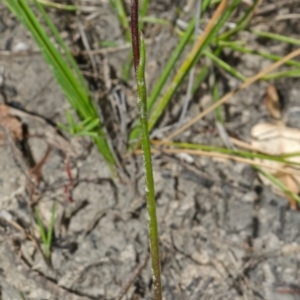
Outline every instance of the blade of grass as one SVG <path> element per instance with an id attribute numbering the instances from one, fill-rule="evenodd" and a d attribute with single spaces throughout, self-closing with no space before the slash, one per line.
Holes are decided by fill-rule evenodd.
<path id="1" fill-rule="evenodd" d="M 149 97 L 148 104 L 148 111 L 152 111 L 151 110 L 157 100 L 159 95 L 169 76 L 171 72 L 174 68 L 174 66 L 193 33 L 195 24 L 195 18 L 189 24 L 184 36 L 172 54 L 166 66 L 154 88 Z M 169 89 L 166 93 L 164 98 L 161 101 L 158 108 L 153 112 L 152 121 L 150 116 L 149 125 L 150 131 L 161 114 L 173 94 L 176 90 L 188 71 L 192 66 L 195 61 L 200 57 L 198 55 L 187 67 L 183 76 L 184 77 L 178 79 L 176 74 L 174 81 Z M 233 0 L 235 1 L 231 4 L 215 27 L 211 31 L 213 36 L 223 25 L 232 12 L 240 2 L 240 0 Z M 130 141 L 136 140 L 138 136 L 138 123 L 132 130 L 129 137 Z M 207 0 L 202 2 L 202 9 L 203 13 L 207 8 L 211 1 Z M 212 19 L 206 30 L 208 35 L 213 23 L 218 16 Z M 228 1 L 223 0 L 223 8 L 224 9 Z"/>
<path id="2" fill-rule="evenodd" d="M 82 88 L 84 89 L 86 94 L 88 94 L 88 88 L 86 82 L 83 77 L 74 59 L 66 45 L 60 35 L 57 29 L 54 24 L 51 20 L 46 12 L 43 7 L 37 0 L 34 0 L 45 21 L 54 37 L 57 42 L 62 49 L 66 57 L 76 76 L 77 80 L 79 80 Z"/>
<path id="3" fill-rule="evenodd" d="M 259 31 L 255 30 L 252 30 L 250 31 L 260 37 L 263 37 L 279 41 L 289 44 L 296 45 L 296 46 L 300 46 L 300 40 L 298 39 L 292 38 L 287 36 L 279 35 L 281 34 L 276 34 L 268 32 Z"/>
<path id="4" fill-rule="evenodd" d="M 144 0 L 142 6 L 142 8 L 140 10 L 140 17 L 139 19 L 140 21 L 146 16 L 149 4 L 150 1 L 148 0 Z M 142 30 L 142 27 L 138 28 L 141 30 Z"/>
<path id="5" fill-rule="evenodd" d="M 4 0 L 4 2 L 23 24 L 32 34 L 38 46 L 40 47 L 42 55 L 49 66 L 53 74 L 69 102 L 82 120 L 89 119 L 99 119 L 97 111 L 89 96 L 86 86 L 80 78 L 76 78 L 73 72 L 78 72 L 76 66 L 74 71 L 68 64 L 60 52 L 56 49 L 37 18 L 35 14 L 28 5 L 25 0 Z M 100 152 L 108 163 L 112 169 L 115 162 L 113 154 L 106 140 L 104 132 L 100 124 L 95 132 L 98 136 L 94 138 L 94 140 Z M 57 35 L 48 18 L 46 21 L 49 25 L 55 36 Z M 63 41 L 59 38 L 58 43 L 63 45 Z M 46 13 L 42 10 L 41 10 L 42 16 Z M 70 64 L 73 65 L 72 61 L 69 56 Z M 65 46 L 63 49 L 67 49 Z"/>
<path id="6" fill-rule="evenodd" d="M 45 229 L 42 221 L 40 215 L 39 211 L 36 205 L 35 210 L 35 214 L 40 235 L 41 235 L 42 243 L 45 245 L 47 241 L 47 237 Z M 45 254 L 47 257 L 46 253 Z"/>
<path id="7" fill-rule="evenodd" d="M 191 37 L 192 36 L 195 24 L 195 20 L 193 19 L 189 24 L 189 25 L 183 37 L 175 49 L 172 53 L 169 60 L 168 61 L 155 86 L 152 91 L 147 102 L 147 110 L 150 112 L 168 78 L 174 68 L 174 66 L 182 53 L 184 49 Z M 130 133 L 129 140 L 134 140 L 138 137 L 139 133 L 139 124 L 137 124 Z"/>
<path id="8" fill-rule="evenodd" d="M 194 94 L 199 87 L 202 82 L 204 81 L 208 74 L 209 69 L 206 65 L 202 67 L 200 72 L 199 72 L 195 78 L 192 90 L 192 94 Z"/>
<path id="9" fill-rule="evenodd" d="M 125 35 L 126 41 L 130 43 L 131 41 L 129 22 L 128 23 L 127 14 L 124 5 L 123 0 L 109 0 L 109 1 L 111 5 L 114 9 L 116 13 Z M 125 82 L 127 82 L 129 78 L 131 68 L 132 64 L 132 57 L 131 53 L 130 53 L 128 58 L 122 69 L 122 77 Z"/>
<path id="10" fill-rule="evenodd" d="M 185 149 L 197 150 L 201 150 L 209 152 L 213 152 L 232 155 L 241 156 L 239 157 L 258 159 L 265 160 L 274 161 L 288 165 L 300 166 L 300 163 L 287 160 L 286 155 L 284 156 L 276 156 L 258 153 L 254 153 L 246 151 L 228 149 L 228 148 L 219 147 L 206 145 L 187 143 L 162 141 L 153 140 L 150 142 L 156 145 L 166 145 L 178 148 Z M 294 154 L 287 156 L 290 157 L 299 156 L 300 154 L 298 153 L 292 153 Z"/>
<path id="11" fill-rule="evenodd" d="M 39 211 L 36 205 L 35 209 L 35 213 L 38 226 L 44 248 L 45 257 L 48 258 L 50 257 L 51 253 L 51 248 L 53 235 L 55 218 L 55 205 L 54 203 L 52 207 L 51 218 L 47 234 L 42 221 L 40 215 Z"/>
<path id="12" fill-rule="evenodd" d="M 242 80 L 240 81 L 244 81 L 247 78 L 231 66 L 222 60 L 218 57 L 214 55 L 211 51 L 207 50 L 205 50 L 204 49 L 203 54 L 210 59 L 216 64 L 230 74 L 236 78 Z"/>
<path id="13" fill-rule="evenodd" d="M 80 9 L 80 8 L 74 5 L 69 5 L 57 3 L 51 1 L 45 0 L 37 0 L 39 3 L 52 8 L 59 9 L 67 11 L 76 11 Z"/>
<path id="14" fill-rule="evenodd" d="M 46 243 L 47 247 L 47 252 L 49 253 L 49 257 L 51 253 L 51 249 L 53 236 L 55 221 L 55 217 L 56 207 L 55 202 L 52 207 L 51 218 L 47 234 L 47 239 Z"/>
<path id="15" fill-rule="evenodd" d="M 43 223 L 41 219 L 39 211 L 36 205 L 35 209 L 34 209 L 37 222 L 37 223 L 43 246 L 43 252 L 46 259 L 49 259 L 51 255 L 50 248 L 51 246 L 48 245 L 48 239 L 45 228 L 44 227 Z"/>
<path id="16" fill-rule="evenodd" d="M 212 82 L 212 93 L 213 101 L 216 102 L 219 100 L 219 92 L 218 85 L 215 72 L 213 70 L 213 73 L 209 75 L 212 77 L 213 84 Z M 221 107 L 217 107 L 215 111 L 216 119 L 216 121 L 220 123 L 221 124 L 223 124 L 223 117 Z"/>
<path id="17" fill-rule="evenodd" d="M 263 162 L 256 161 L 249 159 L 232 155 L 225 154 L 221 153 L 211 152 L 199 150 L 189 149 L 180 149 L 158 148 L 160 149 L 151 148 L 151 152 L 154 154 L 164 153 L 169 154 L 177 154 L 186 153 L 192 155 L 199 156 L 203 156 L 215 158 L 220 158 L 228 160 L 232 160 L 238 162 L 248 164 L 254 166 L 260 166 L 266 168 L 268 168 L 281 173 L 294 176 L 296 172 L 292 172 L 292 170 L 282 170 L 282 166 L 270 166 Z M 137 154 L 141 154 L 141 150 L 135 150 L 136 155 Z"/>
<path id="18" fill-rule="evenodd" d="M 262 174 L 274 184 L 283 192 L 291 197 L 299 203 L 300 203 L 300 197 L 296 194 L 294 193 L 284 184 L 270 173 L 264 170 L 263 169 L 256 166 L 255 169 L 259 171 Z"/>
<path id="19" fill-rule="evenodd" d="M 288 70 L 279 72 L 275 72 L 271 74 L 267 75 L 263 77 L 262 78 L 262 79 L 267 80 L 272 80 L 282 78 L 288 78 L 288 77 L 292 78 L 296 78 L 300 77 L 300 69 L 291 69 L 293 70 Z"/>
<path id="20" fill-rule="evenodd" d="M 206 27 L 203 33 L 200 37 L 197 42 L 192 49 L 179 69 L 172 82 L 156 108 L 150 116 L 149 121 L 149 129 L 151 130 L 154 126 L 159 118 L 162 114 L 166 106 L 177 89 L 192 66 L 201 54 L 205 46 L 207 46 L 217 32 L 222 26 L 227 19 L 229 18 L 230 14 L 236 7 L 240 2 L 239 0 L 233 1 L 227 10 L 223 13 L 227 5 L 228 1 L 222 0 L 222 1 L 215 12 L 212 18 Z M 217 22 L 218 18 L 220 20 Z"/>
<path id="21" fill-rule="evenodd" d="M 235 94 L 240 91 L 246 88 L 255 82 L 259 80 L 264 76 L 271 72 L 286 62 L 299 55 L 300 55 L 300 48 L 283 57 L 280 61 L 274 63 L 255 75 L 245 80 L 245 82 L 241 84 L 238 88 L 232 91 L 231 91 L 222 97 L 218 102 L 214 104 L 194 118 L 177 130 L 175 131 L 166 138 L 166 140 L 170 140 L 180 134 L 198 121 L 217 107 L 226 102 Z"/>
<path id="22" fill-rule="evenodd" d="M 258 170 L 282 191 L 300 203 L 300 197 L 296 194 L 292 192 L 289 188 L 268 172 L 260 168 L 261 167 L 269 168 L 281 173 L 294 176 L 293 172 L 289 172 L 288 170 L 282 170 L 282 167 L 278 167 L 266 165 L 262 162 L 259 162 L 239 157 L 225 154 L 192 149 L 166 149 L 162 148 L 158 149 L 153 149 L 152 147 L 151 152 L 154 153 L 163 153 L 174 154 L 187 153 L 193 155 L 213 157 L 217 157 L 221 158 L 235 161 L 251 165 L 254 169 Z M 136 150 L 135 153 L 141 153 L 141 150 Z M 161 145 L 161 141 L 156 144 Z"/>
<path id="23" fill-rule="evenodd" d="M 264 1 L 262 0 L 256 0 L 251 7 L 250 6 L 238 21 L 235 27 L 222 34 L 218 37 L 217 36 L 217 40 L 226 40 L 233 35 L 238 32 L 245 29 L 249 23 L 251 19 L 259 5 Z"/>
<path id="24" fill-rule="evenodd" d="M 255 11 L 260 4 L 261 4 L 262 0 L 256 0 L 250 8 L 246 10 L 246 11 L 238 21 L 235 27 L 219 37 L 219 39 L 222 38 L 225 40 L 229 39 L 232 36 L 236 33 L 243 29 L 247 26 L 255 12 Z M 230 73 L 232 75 L 243 81 L 245 80 L 244 76 L 232 67 L 227 64 L 220 59 L 219 58 L 223 49 L 219 47 L 213 52 L 215 53 L 211 53 L 210 58 L 212 60 L 218 65 L 226 71 Z M 216 115 L 220 116 L 222 112 L 222 108 L 220 106 L 216 108 Z M 214 101 L 217 102 L 216 95 L 213 94 Z"/>
<path id="25" fill-rule="evenodd" d="M 188 43 L 193 34 L 194 29 L 195 25 L 195 18 L 194 20 L 190 21 L 188 27 L 182 37 L 179 43 L 175 49 L 172 53 L 165 67 L 153 89 L 149 97 L 147 105 L 148 111 L 149 112 L 151 111 L 155 103 L 158 99 L 158 97 L 161 92 L 171 73 L 174 69 L 174 67 L 183 51 Z M 129 142 L 137 139 L 139 131 L 138 129 L 138 125 L 137 123 L 131 131 L 129 137 Z M 210 3 L 210 0 L 202 0 L 202 7 L 200 11 L 205 12 L 208 7 Z M 203 66 L 204 72 L 200 72 L 200 76 L 196 80 L 195 84 L 199 84 L 203 80 L 202 75 L 205 77 L 206 70 L 207 70 L 205 66 Z M 195 86 L 194 84 L 193 91 L 195 91 Z"/>
<path id="26" fill-rule="evenodd" d="M 189 73 L 188 83 L 185 97 L 183 105 L 179 119 L 179 123 L 183 121 L 186 115 L 190 101 L 192 97 L 192 91 L 193 83 L 195 75 L 195 65 L 193 65 L 190 70 Z M 194 39 L 196 40 L 200 28 L 201 10 L 202 4 L 202 0 L 197 0 L 195 16 L 196 24 L 195 22 L 194 35 Z"/>
<path id="27" fill-rule="evenodd" d="M 276 55 L 261 51 L 252 49 L 247 47 L 243 47 L 239 44 L 235 42 L 221 41 L 219 41 L 218 44 L 221 47 L 226 47 L 231 49 L 242 53 L 246 53 L 260 56 L 267 59 L 274 61 L 278 61 L 283 57 Z M 296 61 L 293 60 L 289 61 L 288 61 L 284 64 L 292 66 L 296 66 L 300 68 L 300 63 Z"/>
<path id="28" fill-rule="evenodd" d="M 228 4 L 224 10 L 224 11 L 219 17 L 219 19 L 216 23 L 209 31 L 206 39 L 205 39 L 201 50 L 208 46 L 210 43 L 214 42 L 214 40 L 217 34 L 223 27 L 230 17 L 235 10 L 238 7 L 242 0 L 233 0 L 232 2 Z M 199 57 L 202 53 L 202 51 L 198 51 L 198 55 L 196 57 L 196 62 L 199 58 Z M 219 6 L 221 6 L 223 2 L 221 2 Z M 209 25 L 208 23 L 207 28 Z"/>
<path id="29" fill-rule="evenodd" d="M 211 4 L 211 0 L 203 0 L 202 2 L 201 11 L 203 12 L 207 11 L 206 10 L 209 6 Z"/>
<path id="30" fill-rule="evenodd" d="M 146 16 L 142 18 L 140 18 L 140 22 L 145 23 L 149 23 L 165 25 L 171 25 L 170 21 L 164 19 L 158 18 L 151 16 Z"/>
<path id="31" fill-rule="evenodd" d="M 109 0 L 109 1 L 111 5 L 114 9 L 116 13 L 120 23 L 123 29 L 126 39 L 127 42 L 130 42 L 131 40 L 129 23 L 127 18 L 127 14 L 125 9 L 124 4 L 122 0 Z"/>

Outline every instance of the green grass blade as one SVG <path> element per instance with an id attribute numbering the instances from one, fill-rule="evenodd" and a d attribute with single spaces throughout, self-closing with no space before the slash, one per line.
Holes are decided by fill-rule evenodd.
<path id="1" fill-rule="evenodd" d="M 55 219 L 56 207 L 55 202 L 52 207 L 51 218 L 47 234 L 47 240 L 46 242 L 48 254 L 49 252 L 50 254 L 52 242 L 54 229 L 55 221 Z"/>
<path id="2" fill-rule="evenodd" d="M 199 87 L 202 82 L 204 81 L 208 74 L 209 69 L 208 66 L 203 66 L 200 71 L 195 77 L 194 82 L 192 89 L 192 94 L 194 94 Z"/>
<path id="3" fill-rule="evenodd" d="M 75 12 L 75 11 L 79 10 L 79 7 L 72 5 L 63 4 L 57 3 L 51 1 L 43 0 L 35 0 L 37 1 L 41 4 L 42 4 L 51 8 L 59 9 L 62 10 Z"/>
<path id="4" fill-rule="evenodd" d="M 234 42 L 220 41 L 218 42 L 218 46 L 222 47 L 226 47 L 239 52 L 244 53 L 250 54 L 257 55 L 270 60 L 274 61 L 278 61 L 283 58 L 282 57 L 262 51 L 256 50 L 246 47 L 241 46 L 241 43 Z M 286 66 L 287 65 L 300 67 L 300 63 L 296 61 L 292 60 L 285 62 Z"/>
<path id="5" fill-rule="evenodd" d="M 206 145 L 187 143 L 175 142 L 171 142 L 166 145 L 170 145 L 181 149 L 186 149 L 199 150 L 219 153 L 232 155 L 239 156 L 245 158 L 259 159 L 279 162 L 287 165 L 300 166 L 300 163 L 295 162 L 287 160 L 286 158 L 294 157 L 295 156 L 299 156 L 299 153 L 294 153 L 287 155 L 289 156 L 285 155 L 276 156 L 258 153 L 254 153 L 245 151 L 237 150 L 233 150 L 226 148 L 219 147 Z"/>
<path id="6" fill-rule="evenodd" d="M 239 5 L 240 4 L 242 0 L 233 0 L 231 4 L 228 5 L 228 6 L 223 13 L 218 21 L 213 28 L 212 28 L 203 44 L 203 48 L 207 47 L 211 42 L 213 42 L 218 33 L 229 19 L 232 14 Z M 201 51 L 199 51 L 198 55 L 202 54 L 201 53 Z"/>
<path id="7" fill-rule="evenodd" d="M 170 75 L 173 70 L 175 65 L 183 51 L 188 42 L 192 36 L 193 34 L 195 23 L 195 19 L 193 19 L 189 24 L 189 25 L 183 37 L 172 53 L 165 67 L 153 89 L 151 93 L 147 102 L 147 108 L 148 112 L 151 111 L 151 110 L 164 86 Z M 139 133 L 139 124 L 137 124 L 133 129 L 130 134 L 129 140 L 134 140 L 138 137 Z"/>
<path id="8" fill-rule="evenodd" d="M 279 41 L 289 44 L 300 46 L 300 40 L 298 39 L 292 38 L 287 36 L 279 35 L 281 34 L 276 34 L 268 32 L 259 31 L 255 30 L 252 30 L 250 31 L 260 37 L 263 37 Z"/>
<path id="9" fill-rule="evenodd" d="M 262 78 L 262 79 L 267 80 L 272 80 L 282 78 L 289 78 L 287 77 L 294 78 L 299 78 L 300 76 L 300 69 L 291 69 L 293 70 L 288 70 L 279 72 L 275 72 L 267 75 L 263 77 Z"/>
<path id="10" fill-rule="evenodd" d="M 220 67 L 233 76 L 242 81 L 243 81 L 247 78 L 228 64 L 222 60 L 218 57 L 216 56 L 211 52 L 207 50 L 206 50 L 202 53 L 209 58 Z"/>
<path id="11" fill-rule="evenodd" d="M 203 0 L 202 2 L 201 11 L 203 12 L 207 11 L 206 10 L 209 6 L 211 2 L 211 0 Z"/>
<path id="12" fill-rule="evenodd" d="M 160 93 L 171 73 L 174 68 L 174 66 L 183 50 L 192 36 L 193 34 L 195 24 L 195 20 L 192 20 L 189 25 L 181 41 L 173 52 L 166 66 L 154 88 L 149 97 L 147 107 L 150 112 L 152 108 L 157 100 Z M 162 99 L 158 106 L 153 112 L 149 120 L 149 127 L 151 131 L 155 123 L 161 114 L 172 96 L 175 92 L 185 76 L 196 60 L 199 59 L 200 54 L 193 58 L 193 60 L 189 66 L 185 70 L 183 76 L 175 76 L 175 77 L 171 86 Z M 220 29 L 230 16 L 232 12 L 237 6 L 241 0 L 235 0 L 228 8 L 217 24 L 212 31 L 208 36 L 208 41 L 206 44 L 211 40 L 213 35 Z M 135 140 L 138 136 L 138 131 L 137 124 L 130 133 L 129 140 Z M 205 11 L 210 3 L 210 1 L 202 1 L 202 11 Z M 198 54 L 201 52 L 200 49 Z"/>
<path id="13" fill-rule="evenodd" d="M 255 10 L 259 4 L 260 4 L 261 0 L 257 0 L 252 4 L 251 8 L 250 6 L 238 21 L 237 20 L 236 26 L 232 29 L 229 30 L 218 37 L 217 40 L 227 40 L 229 37 L 242 30 L 245 29 L 251 19 L 252 16 Z"/>
<path id="14" fill-rule="evenodd" d="M 122 0 L 109 0 L 110 3 L 116 13 L 120 23 L 123 29 L 127 42 L 130 42 L 131 40 L 130 29 L 126 11 Z"/>
<path id="15" fill-rule="evenodd" d="M 82 79 L 75 77 L 74 72 L 79 74 L 78 67 L 75 67 L 75 70 L 70 67 L 67 62 L 53 44 L 35 15 L 25 0 L 4 0 L 4 2 L 24 25 L 32 34 L 38 46 L 40 47 L 42 55 L 49 66 L 63 92 L 73 108 L 82 120 L 84 120 L 88 118 L 92 120 L 98 119 L 98 114 L 96 108 L 90 98 L 85 84 L 82 83 Z M 94 131 L 100 136 L 94 139 L 94 140 L 100 152 L 111 167 L 115 161 L 111 150 L 105 138 L 104 132 L 101 126 L 98 126 L 97 130 Z M 46 21 L 56 37 L 57 32 L 51 25 L 51 20 L 46 18 Z M 63 45 L 63 41 L 59 39 L 58 43 Z M 47 14 L 41 10 L 42 15 Z M 73 65 L 72 60 L 69 59 L 72 66 Z M 67 49 L 64 45 L 62 49 Z M 67 56 L 67 51 L 65 51 Z"/>
<path id="16" fill-rule="evenodd" d="M 175 65 L 183 51 L 193 34 L 194 29 L 195 25 L 195 19 L 193 19 L 189 24 L 187 29 L 183 37 L 175 49 L 172 53 L 164 69 L 157 82 L 150 95 L 147 104 L 147 108 L 150 112 L 152 108 L 159 95 L 169 76 L 173 70 Z"/>
<path id="17" fill-rule="evenodd" d="M 140 22 L 145 23 L 149 23 L 165 25 L 170 25 L 170 21 L 163 19 L 151 16 L 147 16 L 140 18 Z"/>
<path id="18" fill-rule="evenodd" d="M 114 9 L 116 13 L 125 35 L 126 40 L 129 44 L 131 41 L 131 37 L 129 27 L 129 23 L 127 18 L 127 14 L 124 5 L 123 0 L 109 0 L 109 1 L 111 5 Z M 128 81 L 132 65 L 132 55 L 130 52 L 128 60 L 126 62 L 123 66 L 122 71 L 122 76 L 124 81 L 126 82 Z"/>
<path id="19" fill-rule="evenodd" d="M 39 228 L 39 232 L 41 236 L 42 242 L 45 246 L 47 242 L 47 237 L 45 229 L 42 221 L 40 215 L 39 211 L 36 205 L 35 209 L 34 209 L 37 222 L 38 228 Z"/>
<path id="20" fill-rule="evenodd" d="M 219 95 L 218 82 L 217 84 L 216 74 L 214 73 L 212 74 L 211 75 L 213 80 L 212 91 L 212 95 L 214 102 L 216 102 L 220 99 Z M 221 124 L 223 124 L 223 117 L 221 107 L 217 107 L 215 110 L 216 118 L 217 121 Z"/>
<path id="21" fill-rule="evenodd" d="M 150 116 L 149 121 L 149 127 L 150 131 L 153 128 L 157 121 L 164 111 L 166 106 L 169 102 L 172 97 L 183 80 L 188 73 L 190 69 L 199 58 L 202 53 L 203 49 L 211 42 L 219 30 L 224 24 L 228 19 L 233 11 L 238 5 L 242 0 L 234 0 L 228 7 L 225 11 L 220 18 L 207 34 L 204 39 L 201 43 L 198 42 L 193 48 L 179 69 L 172 82 L 164 95 L 153 112 Z"/>
<path id="22" fill-rule="evenodd" d="M 270 173 L 266 171 L 263 170 L 263 169 L 256 166 L 252 166 L 261 173 L 274 184 L 278 187 L 281 191 L 290 196 L 299 203 L 300 203 L 300 197 L 296 194 L 294 193 L 284 184 Z"/>
<path id="23" fill-rule="evenodd" d="M 144 0 L 141 8 L 140 11 L 139 21 L 146 16 L 149 4 L 150 1 L 148 0 Z M 140 30 L 143 28 L 139 28 Z"/>
<path id="24" fill-rule="evenodd" d="M 34 0 L 45 21 L 52 33 L 55 39 L 58 43 L 59 45 L 62 49 L 67 58 L 69 63 L 76 75 L 76 78 L 80 81 L 81 87 L 85 89 L 86 94 L 88 94 L 88 88 L 86 82 L 83 77 L 74 59 L 66 45 L 62 39 L 57 29 L 42 6 L 37 0 Z"/>

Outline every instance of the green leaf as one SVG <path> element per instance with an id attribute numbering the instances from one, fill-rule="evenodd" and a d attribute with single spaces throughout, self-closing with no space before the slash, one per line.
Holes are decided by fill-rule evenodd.
<path id="1" fill-rule="evenodd" d="M 32 34 L 37 44 L 40 48 L 43 56 L 58 83 L 69 102 L 82 121 L 88 119 L 92 120 L 99 119 L 97 110 L 90 98 L 87 84 L 82 76 L 78 67 L 54 25 L 42 6 L 36 2 L 37 7 L 48 27 L 56 42 L 62 50 L 62 53 L 56 48 L 50 38 L 41 24 L 38 20 L 36 15 L 29 6 L 26 0 L 3 0 L 8 7 L 17 17 L 20 21 Z M 111 168 L 113 168 L 115 161 L 113 153 L 108 143 L 101 123 L 99 121 L 99 125 L 93 129 L 97 137 L 93 139 L 99 150 Z M 72 128 L 76 128 L 71 118 L 68 118 Z"/>

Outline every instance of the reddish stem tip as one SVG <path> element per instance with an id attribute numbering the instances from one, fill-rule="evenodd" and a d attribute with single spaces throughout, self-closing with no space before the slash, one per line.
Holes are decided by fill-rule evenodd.
<path id="1" fill-rule="evenodd" d="M 140 57 L 139 38 L 138 18 L 138 0 L 131 0 L 131 29 L 132 41 L 133 59 L 135 71 L 137 71 L 137 70 L 139 63 Z"/>

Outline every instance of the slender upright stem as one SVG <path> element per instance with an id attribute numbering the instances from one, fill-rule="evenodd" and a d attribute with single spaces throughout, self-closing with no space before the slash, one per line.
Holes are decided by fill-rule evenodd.
<path id="1" fill-rule="evenodd" d="M 138 0 L 131 0 L 131 24 L 132 44 L 132 50 L 133 52 L 134 64 L 135 71 L 136 73 L 139 65 L 140 55 L 139 36 L 138 19 L 138 11 L 139 7 L 138 4 Z"/>
<path id="2" fill-rule="evenodd" d="M 162 294 L 160 270 L 159 245 L 158 236 L 158 230 L 156 214 L 156 207 L 153 174 L 148 126 L 147 107 L 147 95 L 144 75 L 145 71 L 145 57 L 146 57 L 144 40 L 142 34 L 139 34 L 138 25 L 138 0 L 132 0 L 131 5 L 131 20 L 132 42 L 134 60 L 134 64 L 136 75 L 138 98 L 138 104 L 140 123 L 143 154 L 145 173 L 145 180 L 148 216 L 149 223 L 148 224 L 149 231 L 150 249 L 151 261 L 153 277 L 154 295 L 154 300 L 162 300 Z"/>

